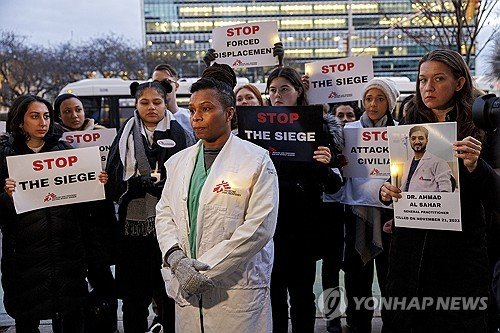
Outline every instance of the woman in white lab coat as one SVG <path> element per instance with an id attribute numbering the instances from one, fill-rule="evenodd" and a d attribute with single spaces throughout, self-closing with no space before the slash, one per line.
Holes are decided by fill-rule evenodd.
<path id="1" fill-rule="evenodd" d="M 156 232 L 164 260 L 163 272 L 168 295 L 176 300 L 176 331 L 185 333 L 198 332 L 272 332 L 271 308 L 269 292 L 273 255 L 273 236 L 276 224 L 278 203 L 278 183 L 275 169 L 266 150 L 232 135 L 230 126 L 235 106 L 235 97 L 230 85 L 232 69 L 214 65 L 191 88 L 192 95 L 189 106 L 192 116 L 191 120 L 196 136 L 201 140 L 195 145 L 175 155 L 165 163 L 167 179 L 156 213 Z"/>

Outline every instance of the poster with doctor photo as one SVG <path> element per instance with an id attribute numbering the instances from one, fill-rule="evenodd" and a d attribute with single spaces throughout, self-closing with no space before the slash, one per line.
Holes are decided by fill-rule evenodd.
<path id="1" fill-rule="evenodd" d="M 458 161 L 454 156 L 453 145 L 457 136 L 456 122 L 442 123 L 407 125 L 388 127 L 388 131 L 391 183 L 401 189 L 402 198 L 393 202 L 395 217 L 395 224 L 399 227 L 407 227 L 411 228 L 461 231 L 460 198 L 459 192 Z"/>

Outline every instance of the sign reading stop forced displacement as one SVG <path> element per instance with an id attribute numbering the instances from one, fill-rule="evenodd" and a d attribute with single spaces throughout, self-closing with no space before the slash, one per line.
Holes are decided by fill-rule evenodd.
<path id="1" fill-rule="evenodd" d="M 309 77 L 309 88 L 307 92 L 307 97 L 310 104 L 336 103 L 340 102 L 361 100 L 365 84 L 374 77 L 373 70 L 373 65 L 371 56 L 359 56 L 332 60 L 318 61 L 305 64 L 305 72 Z"/>
<path id="2" fill-rule="evenodd" d="M 89 147 L 87 148 L 71 149 L 53 152 L 31 154 L 7 157 L 7 164 L 10 178 L 16 180 L 16 189 L 13 194 L 14 204 L 17 214 L 41 208 L 105 199 L 104 186 L 97 178 L 101 170 L 99 147 Z"/>
<path id="3" fill-rule="evenodd" d="M 236 107 L 238 123 L 238 133 L 239 137 L 254 143 L 268 150 L 272 160 L 313 161 L 313 154 L 317 147 L 321 145 L 322 125 L 322 106 L 315 105 L 313 106 L 240 106 Z"/>
<path id="4" fill-rule="evenodd" d="M 214 29 L 212 33 L 212 46 L 216 51 L 215 55 L 217 63 L 226 64 L 232 67 L 252 67 L 273 66 L 277 64 L 277 60 L 273 55 L 273 48 L 275 43 L 279 42 L 278 29 L 277 21 L 248 23 L 230 26 L 226 26 Z"/>
<path id="5" fill-rule="evenodd" d="M 69 143 L 72 147 L 77 148 L 82 148 L 87 147 L 98 146 L 100 151 L 102 168 L 104 170 L 106 165 L 107 159 L 111 145 L 116 135 L 116 129 L 114 128 L 112 129 L 104 129 L 85 131 L 78 131 L 66 132 L 62 134 L 62 139 Z"/>

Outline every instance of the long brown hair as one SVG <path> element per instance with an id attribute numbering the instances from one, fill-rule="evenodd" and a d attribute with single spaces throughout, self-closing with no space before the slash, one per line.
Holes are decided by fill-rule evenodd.
<path id="1" fill-rule="evenodd" d="M 438 122 L 438 120 L 435 114 L 425 105 L 420 92 L 420 82 L 418 78 L 420 75 L 420 69 L 422 64 L 428 61 L 436 61 L 445 64 L 451 71 L 455 79 L 464 78 L 465 82 L 461 90 L 455 92 L 452 98 L 455 102 L 455 110 L 449 112 L 457 113 L 450 116 L 457 122 L 458 130 L 458 139 L 462 139 L 468 136 L 473 136 L 479 139 L 482 139 L 482 132 L 474 124 L 472 120 L 472 106 L 475 96 L 475 90 L 472 77 L 469 69 L 462 57 L 458 52 L 450 50 L 434 50 L 423 56 L 419 62 L 416 89 L 415 101 L 417 107 L 410 109 L 404 119 L 405 124 L 426 123 Z"/>

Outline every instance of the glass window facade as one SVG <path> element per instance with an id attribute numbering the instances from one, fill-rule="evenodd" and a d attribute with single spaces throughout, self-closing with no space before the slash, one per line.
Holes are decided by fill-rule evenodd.
<path id="1" fill-rule="evenodd" d="M 347 56 L 348 16 L 348 0 L 284 1 L 253 0 L 249 1 L 218 0 L 212 1 L 188 0 L 144 0 L 144 20 L 147 51 L 156 56 L 166 56 L 165 62 L 173 56 L 183 68 L 179 71 L 185 76 L 196 76 L 203 64 L 200 60 L 210 46 L 211 30 L 217 27 L 248 22 L 277 20 L 280 31 L 280 36 L 285 48 L 285 63 L 303 70 L 303 62 Z M 350 48 L 353 55 L 372 55 L 374 59 L 374 68 L 379 76 L 400 76 L 405 75 L 415 79 L 418 60 L 427 50 L 413 39 L 407 36 L 406 31 L 415 32 L 432 42 L 438 33 L 432 26 L 439 25 L 456 25 L 456 19 L 449 13 L 451 2 L 432 6 L 436 14 L 431 21 L 418 13 L 422 6 L 411 0 L 352 0 L 351 10 L 353 27 L 350 42 Z M 248 69 L 239 74 L 252 73 L 250 79 L 261 80 L 267 69 Z"/>

